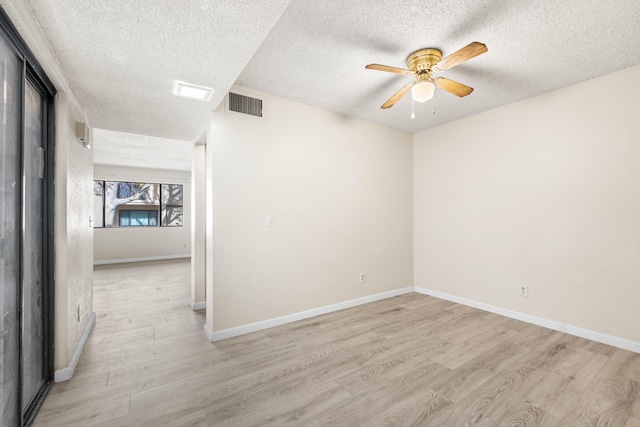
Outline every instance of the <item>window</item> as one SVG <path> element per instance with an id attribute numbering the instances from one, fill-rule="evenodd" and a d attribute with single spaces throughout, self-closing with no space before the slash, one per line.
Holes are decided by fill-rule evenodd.
<path id="1" fill-rule="evenodd" d="M 104 181 L 94 181 L 94 227 L 104 227 Z"/>
<path id="2" fill-rule="evenodd" d="M 174 227 L 183 225 L 183 185 L 166 184 L 161 184 L 162 202 L 162 226 Z"/>
<path id="3" fill-rule="evenodd" d="M 137 226 L 148 227 L 183 227 L 183 185 L 111 181 L 94 181 L 94 228 L 131 227 Z"/>
<path id="4" fill-rule="evenodd" d="M 120 227 L 129 226 L 158 226 L 158 212 L 155 210 L 120 210 L 118 215 Z"/>

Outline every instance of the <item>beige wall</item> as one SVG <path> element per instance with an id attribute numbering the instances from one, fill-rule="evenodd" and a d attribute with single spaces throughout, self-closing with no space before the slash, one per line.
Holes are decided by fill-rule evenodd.
<path id="1" fill-rule="evenodd" d="M 639 313 L 640 287 L 640 148 L 637 123 L 640 106 L 640 67 L 636 66 L 564 89 L 419 133 L 414 136 L 414 273 L 416 285 L 426 288 L 602 333 L 640 342 Z M 529 286 L 529 298 L 518 296 L 518 287 L 523 284 Z"/>
<path id="2" fill-rule="evenodd" d="M 184 201 L 183 218 L 184 223 L 183 227 L 142 227 L 118 228 L 94 228 L 94 263 L 177 257 L 189 256 L 191 249 L 191 203 L 190 172 L 185 172 L 103 165 L 94 165 L 93 179 L 98 180 L 128 181 L 137 182 L 148 182 L 164 184 L 182 184 Z"/>
<path id="3" fill-rule="evenodd" d="M 55 200 L 54 224 L 55 272 L 55 347 L 54 364 L 56 370 L 68 367 L 93 313 L 92 274 L 93 274 L 92 231 L 89 220 L 91 215 L 92 193 L 92 151 L 86 149 L 75 135 L 75 121 L 84 121 L 83 114 L 75 100 L 67 94 L 61 92 L 56 96 L 55 109 Z"/>
<path id="4" fill-rule="evenodd" d="M 257 119 L 219 111 L 214 114 L 207 133 L 207 178 L 208 206 L 213 209 L 207 221 L 208 284 L 213 289 L 207 302 L 208 327 L 215 331 L 290 314 L 412 285 L 412 135 L 379 125 L 278 98 L 259 95 L 265 102 L 265 118 Z M 266 216 L 275 216 L 275 227 L 266 227 Z M 359 272 L 366 272 L 366 283 L 359 283 Z"/>
<path id="5" fill-rule="evenodd" d="M 191 304 L 192 308 L 204 308 L 205 300 L 205 288 L 206 250 L 205 246 L 206 226 L 205 220 L 206 190 L 205 186 L 206 178 L 206 146 L 202 144 L 194 146 L 193 150 L 191 177 L 191 225 Z"/>

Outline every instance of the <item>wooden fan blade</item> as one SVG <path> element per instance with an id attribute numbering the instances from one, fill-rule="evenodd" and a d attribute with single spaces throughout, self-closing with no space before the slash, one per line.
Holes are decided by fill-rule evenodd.
<path id="1" fill-rule="evenodd" d="M 407 75 L 411 74 L 410 70 L 394 67 L 378 64 L 370 64 L 365 67 L 365 68 L 375 70 L 388 72 Z"/>
<path id="2" fill-rule="evenodd" d="M 469 95 L 474 89 L 470 87 L 465 85 L 443 77 L 438 78 L 434 80 L 435 85 L 440 88 L 448 92 L 458 96 L 463 97 Z"/>
<path id="3" fill-rule="evenodd" d="M 381 106 L 382 109 L 386 109 L 391 107 L 397 102 L 410 90 L 413 85 L 413 83 L 409 83 L 404 86 L 390 98 Z"/>
<path id="4" fill-rule="evenodd" d="M 434 68 L 440 71 L 446 70 L 456 66 L 488 51 L 488 50 L 485 44 L 477 42 L 473 42 L 468 45 L 448 56 L 436 64 Z"/>

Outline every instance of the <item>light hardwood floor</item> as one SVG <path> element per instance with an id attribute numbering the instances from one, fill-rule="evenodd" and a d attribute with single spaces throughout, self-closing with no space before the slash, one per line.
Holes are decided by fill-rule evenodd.
<path id="1" fill-rule="evenodd" d="M 72 380 L 54 385 L 36 419 L 35 426 L 327 426 L 331 425 L 354 426 L 640 426 L 640 355 L 438 299 L 414 293 L 211 344 L 203 334 L 204 312 L 193 312 L 188 306 L 190 270 L 188 260 L 95 268 L 94 299 L 97 321 Z"/>

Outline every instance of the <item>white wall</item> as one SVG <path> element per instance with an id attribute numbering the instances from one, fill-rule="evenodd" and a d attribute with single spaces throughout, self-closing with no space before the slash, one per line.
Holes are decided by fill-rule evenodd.
<path id="1" fill-rule="evenodd" d="M 190 256 L 191 246 L 191 201 L 190 172 L 147 169 L 95 164 L 92 179 L 99 180 L 146 182 L 165 184 L 182 184 L 184 201 L 182 227 L 156 227 L 94 228 L 94 264 L 110 262 L 123 262 L 135 260 L 144 260 L 186 257 Z"/>
<path id="2" fill-rule="evenodd" d="M 257 119 L 219 111 L 214 114 L 207 132 L 207 183 L 208 201 L 207 234 L 207 327 L 216 331 L 405 287 L 412 284 L 412 134 L 275 97 L 258 95 L 264 99 L 265 118 Z M 275 228 L 266 227 L 266 216 L 275 216 Z M 367 278 L 364 284 L 359 283 L 359 272 L 366 272 Z"/>
<path id="3" fill-rule="evenodd" d="M 419 133 L 414 136 L 414 277 L 417 286 L 618 337 L 640 342 L 640 320 L 638 306 L 640 299 L 640 149 L 637 124 L 640 107 L 640 67 L 636 66 L 564 89 Z M 518 296 L 518 286 L 529 286 L 529 298 Z"/>

